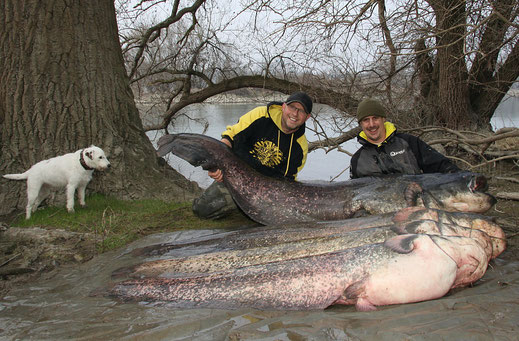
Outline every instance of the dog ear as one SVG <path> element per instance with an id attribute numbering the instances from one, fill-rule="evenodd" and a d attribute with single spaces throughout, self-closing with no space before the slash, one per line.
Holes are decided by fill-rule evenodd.
<path id="1" fill-rule="evenodd" d="M 86 156 L 92 160 L 93 160 L 93 151 L 89 150 L 91 151 L 87 151 L 85 154 Z"/>

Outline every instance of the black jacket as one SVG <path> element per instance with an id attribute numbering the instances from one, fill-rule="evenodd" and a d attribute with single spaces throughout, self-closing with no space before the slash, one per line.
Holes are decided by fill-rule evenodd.
<path id="1" fill-rule="evenodd" d="M 390 133 L 388 137 L 378 146 L 369 142 L 365 137 L 365 133 L 361 132 L 358 137 L 358 141 L 362 146 L 352 157 L 350 167 L 350 178 L 356 178 L 370 176 L 380 176 L 388 174 L 410 174 L 433 173 L 443 173 L 456 172 L 460 170 L 457 166 L 422 140 L 415 136 L 403 133 L 398 133 L 392 123 L 386 122 L 386 131 Z"/>

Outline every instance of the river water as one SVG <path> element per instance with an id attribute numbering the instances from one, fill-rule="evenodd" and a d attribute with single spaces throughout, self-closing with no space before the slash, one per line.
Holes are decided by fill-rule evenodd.
<path id="1" fill-rule="evenodd" d="M 186 109 L 170 128 L 170 133 L 202 133 L 220 140 L 220 134 L 225 130 L 227 125 L 236 123 L 240 116 L 259 105 L 265 105 L 260 103 L 225 103 L 223 104 L 201 104 L 193 105 Z M 349 169 L 350 155 L 336 150 L 325 152 L 322 148 L 309 153 L 306 164 L 298 176 L 298 180 L 340 181 L 349 179 Z M 495 130 L 504 127 L 519 127 L 519 97 L 509 97 L 502 102 L 491 122 Z M 166 157 L 169 164 L 187 178 L 198 183 L 204 189 L 213 181 L 200 167 L 196 168 L 185 161 L 169 153 Z M 331 117 L 335 112 L 332 108 L 316 104 L 313 113 L 328 136 L 333 137 L 337 136 L 341 133 L 335 130 Z M 312 118 L 307 121 L 307 138 L 309 142 L 316 141 L 320 137 L 315 133 L 316 123 Z M 341 148 L 352 154 L 360 147 L 355 138 L 342 144 Z M 339 123 L 340 128 L 345 131 L 357 126 L 354 120 Z M 157 141 L 160 136 L 155 132 L 151 132 L 147 134 L 152 141 Z"/>
<path id="2" fill-rule="evenodd" d="M 123 303 L 99 294 L 112 283 L 111 273 L 121 267 L 152 259 L 131 255 L 131 249 L 164 242 L 177 242 L 214 234 L 221 231 L 199 230 L 157 234 L 139 240 L 124 249 L 103 254 L 82 265 L 62 268 L 49 279 L 27 284 L 14 289 L 0 300 L 0 340 L 273 340 L 487 340 L 517 340 L 519 315 L 519 261 L 506 252 L 492 263 L 482 280 L 472 287 L 458 290 L 440 299 L 412 304 L 381 307 L 376 312 L 357 312 L 352 306 L 340 306 L 320 311 L 261 311 L 249 309 L 231 310 L 207 309 L 174 309 L 164 305 L 140 303 Z M 233 122 L 243 113 L 252 108 L 256 104 L 203 104 L 191 112 L 208 118 L 210 124 L 206 134 L 217 138 L 227 123 Z M 300 178 L 325 180 L 335 176 L 349 164 L 349 158 L 342 153 L 328 154 L 314 152 L 309 155 L 307 165 Z M 517 102 L 513 102 L 507 110 L 512 111 L 499 113 L 492 121 L 498 126 L 518 125 L 519 113 Z M 203 184 L 209 182 L 206 173 L 202 171 L 198 175 L 192 166 L 173 160 L 182 173 Z M 187 120 L 183 123 L 184 131 L 203 132 L 203 127 Z"/>

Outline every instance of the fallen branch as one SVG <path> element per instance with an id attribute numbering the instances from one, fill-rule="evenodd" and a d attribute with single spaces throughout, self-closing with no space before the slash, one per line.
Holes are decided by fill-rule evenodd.
<path id="1" fill-rule="evenodd" d="M 19 253 L 15 255 L 10 258 L 1 264 L 0 263 L 0 267 L 2 267 L 7 264 L 21 255 L 21 253 Z"/>
<path id="2" fill-rule="evenodd" d="M 511 177 L 496 177 L 496 179 L 510 181 L 510 182 L 519 183 L 519 179 Z"/>
<path id="3" fill-rule="evenodd" d="M 13 275 L 18 275 L 35 272 L 37 270 L 30 268 L 26 268 L 20 267 L 22 268 L 5 269 L 1 269 L 0 272 L 0 277 L 12 276 Z"/>
<path id="4" fill-rule="evenodd" d="M 319 148 L 333 147 L 333 148 L 345 142 L 355 138 L 361 130 L 359 126 L 348 131 L 337 137 L 332 138 L 328 138 L 316 141 L 309 142 L 308 146 L 309 152 Z"/>
<path id="5" fill-rule="evenodd" d="M 519 192 L 499 192 L 494 196 L 500 199 L 511 200 L 519 200 Z"/>
<path id="6" fill-rule="evenodd" d="M 519 154 L 514 154 L 516 155 L 511 155 L 500 157 L 490 160 L 483 162 L 477 165 L 471 166 L 472 169 L 476 168 L 492 163 L 503 160 L 508 159 L 519 159 Z"/>

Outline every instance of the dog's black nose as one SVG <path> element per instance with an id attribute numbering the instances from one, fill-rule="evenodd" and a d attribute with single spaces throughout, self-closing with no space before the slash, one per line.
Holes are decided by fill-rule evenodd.
<path id="1" fill-rule="evenodd" d="M 111 164 L 109 164 L 108 163 L 107 168 L 111 168 Z"/>

